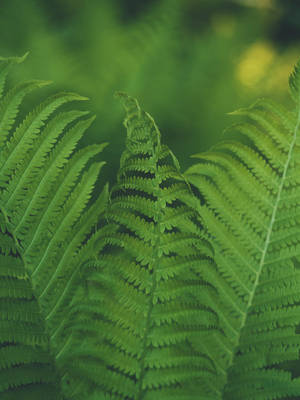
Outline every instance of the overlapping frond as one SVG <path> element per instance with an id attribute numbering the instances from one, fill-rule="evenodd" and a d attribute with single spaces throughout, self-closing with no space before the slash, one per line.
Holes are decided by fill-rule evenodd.
<path id="1" fill-rule="evenodd" d="M 222 393 L 221 399 L 240 400 L 262 400 L 300 398 L 300 379 L 292 375 L 290 361 L 299 360 L 300 338 L 296 327 L 300 322 L 300 273 L 298 261 L 300 254 L 300 215 L 299 211 L 300 187 L 300 104 L 299 65 L 290 78 L 292 94 L 297 107 L 291 112 L 269 100 L 259 100 L 251 107 L 233 113 L 246 117 L 248 121 L 233 126 L 238 133 L 238 139 L 225 141 L 219 144 L 210 152 L 196 155 L 200 162 L 187 170 L 185 175 L 191 184 L 199 200 L 198 211 L 207 229 L 215 251 L 216 272 L 206 271 L 203 276 L 218 292 L 221 305 L 212 309 L 218 314 L 222 333 L 216 332 L 206 344 L 220 377 L 216 384 Z"/>
<path id="2" fill-rule="evenodd" d="M 37 300 L 34 296 L 30 280 L 26 272 L 18 243 L 9 228 L 10 223 L 6 214 L 0 208 L 0 330 L 0 396 L 2 400 L 34 399 L 43 398 L 51 400 L 61 398 L 58 378 L 55 372 L 54 359 L 49 350 L 49 338 L 46 332 L 44 323 Z"/>
<path id="3" fill-rule="evenodd" d="M 88 146 L 76 152 L 75 147 L 94 118 L 85 118 L 87 112 L 71 111 L 54 112 L 61 106 L 71 101 L 86 99 L 73 93 L 61 93 L 48 98 L 24 118 L 20 123 L 17 118 L 19 106 L 25 94 L 37 87 L 43 86 L 44 82 L 33 81 L 18 86 L 4 93 L 0 99 L 0 207 L 8 218 L 10 233 L 20 245 L 20 250 L 26 276 L 24 283 L 31 285 L 36 306 L 40 311 L 41 326 L 37 328 L 37 334 L 44 327 L 52 357 L 60 369 L 65 365 L 62 356 L 70 339 L 75 316 L 72 313 L 72 301 L 73 295 L 80 285 L 83 263 L 91 257 L 90 250 L 93 242 L 97 236 L 94 231 L 99 216 L 103 211 L 108 196 L 107 187 L 91 207 L 87 207 L 100 170 L 104 163 L 91 163 L 91 159 L 101 151 L 106 144 Z M 3 266 L 7 269 L 7 275 L 11 280 L 9 269 L 10 258 L 14 260 L 10 252 L 9 235 L 1 236 L 1 246 L 6 252 L 7 258 L 3 259 Z M 0 82 L 3 89 L 8 66 L 19 59 L 0 60 Z M 49 373 L 41 367 L 37 373 L 37 379 L 46 379 Z M 19 314 L 26 313 L 26 297 L 22 304 L 18 299 Z M 30 328 L 23 324 L 24 338 L 31 334 Z M 20 382 L 26 383 L 27 372 L 24 372 L 24 382 L 20 371 Z M 12 375 L 8 387 L 13 387 L 16 383 Z M 6 284 L 6 275 L 2 273 L 3 279 L 2 285 Z M 4 340 L 2 336 L 2 326 L 0 326 L 0 339 Z M 17 286 L 21 278 L 15 277 Z M 28 351 L 24 349 L 24 361 Z M 16 381 L 19 373 L 14 371 Z M 63 382 L 66 392 L 68 384 Z M 44 374 L 45 378 L 38 378 Z"/>
<path id="4" fill-rule="evenodd" d="M 167 147 L 161 144 L 159 131 L 151 117 L 139 108 L 137 101 L 121 93 L 127 113 L 125 124 L 127 131 L 126 151 L 122 154 L 117 184 L 113 187 L 101 237 L 96 245 L 99 253 L 98 260 L 90 264 L 90 270 L 87 276 L 86 302 L 78 305 L 78 311 L 82 316 L 82 322 L 78 326 L 78 342 L 72 353 L 74 366 L 79 376 L 84 374 L 93 382 L 99 393 L 111 395 L 112 399 L 135 400 L 194 399 L 199 389 L 214 381 L 214 366 L 204 351 L 195 351 L 192 338 L 208 335 L 216 328 L 217 318 L 210 308 L 200 306 L 208 296 L 214 297 L 214 289 L 198 276 L 199 270 L 212 267 L 211 249 L 201 237 L 201 232 L 189 203 L 193 200 L 187 184 L 178 170 L 178 162 Z M 93 329 L 85 322 L 94 319 Z"/>

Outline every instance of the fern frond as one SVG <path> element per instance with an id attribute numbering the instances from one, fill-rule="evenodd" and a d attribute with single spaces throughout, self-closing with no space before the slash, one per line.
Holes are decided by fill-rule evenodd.
<path id="1" fill-rule="evenodd" d="M 86 118 L 86 112 L 78 111 L 66 111 L 55 113 L 58 108 L 71 101 L 86 99 L 73 93 L 62 93 L 50 97 L 28 114 L 22 122 L 14 128 L 19 106 L 25 94 L 32 89 L 44 85 L 36 81 L 21 85 L 5 94 L 0 101 L 0 207 L 6 218 L 0 225 L 3 232 L 9 229 L 10 235 L 14 238 L 15 248 L 12 247 L 10 236 L 6 234 L 0 237 L 1 257 L 0 291 L 3 295 L 1 313 L 5 319 L 18 320 L 21 314 L 24 321 L 20 327 L 6 326 L 1 323 L 0 332 L 0 341 L 15 342 L 14 335 L 19 335 L 20 345 L 27 345 L 24 338 L 32 336 L 33 345 L 43 345 L 37 341 L 43 331 L 45 346 L 45 356 L 52 360 L 53 372 L 57 367 L 56 378 L 56 390 L 60 391 L 61 382 L 65 397 L 72 389 L 63 379 L 64 358 L 62 356 L 72 335 L 72 324 L 75 324 L 76 316 L 71 312 L 74 292 L 82 293 L 82 267 L 91 256 L 90 249 L 98 236 L 94 231 L 99 217 L 103 212 L 108 196 L 107 187 L 89 210 L 88 204 L 96 181 L 104 163 L 91 163 L 91 159 L 103 150 L 106 144 L 89 146 L 76 152 L 75 148 L 85 131 L 93 121 L 94 117 Z M 29 350 L 25 349 L 23 362 L 21 355 L 15 354 L 28 368 L 18 370 L 15 363 L 8 372 L 6 386 L 7 396 L 13 395 L 14 386 L 19 386 L 18 398 L 27 398 L 27 387 L 34 372 L 27 360 Z M 51 376 L 41 362 L 40 368 L 36 368 L 36 382 L 51 382 Z M 12 255 L 12 251 L 17 249 L 24 264 L 19 265 Z M 0 63 L 0 82 L 4 82 L 7 68 L 2 68 Z M 31 399 L 38 399 L 42 397 L 33 387 Z M 30 299 L 38 311 L 33 308 L 28 310 L 26 304 Z M 58 398 L 53 391 L 51 396 L 49 388 L 49 398 Z M 33 368 L 40 362 L 32 360 Z M 20 280 L 24 279 L 23 290 Z M 7 278 L 15 280 L 8 283 Z M 35 333 L 29 322 L 34 325 Z M 31 297 L 27 301 L 25 295 Z M 5 331 L 9 336 L 5 338 Z"/>
<path id="2" fill-rule="evenodd" d="M 2 222 L 0 237 L 0 377 L 0 387 L 1 399 L 11 400 L 36 398 L 61 399 L 58 377 L 55 372 L 54 359 L 49 350 L 49 340 L 36 298 L 34 296 L 30 281 L 26 271 L 19 247 L 12 233 L 5 226 L 5 222 L 8 222 L 8 217 L 0 209 L 0 218 Z"/>
<path id="3" fill-rule="evenodd" d="M 214 367 L 204 351 L 194 351 L 191 343 L 194 335 L 208 335 L 213 332 L 217 324 L 216 314 L 208 307 L 201 307 L 201 301 L 215 294 L 196 273 L 205 265 L 213 263 L 211 249 L 201 237 L 201 231 L 194 219 L 195 214 L 184 200 L 191 196 L 188 186 L 178 170 L 178 164 L 167 147 L 161 144 L 159 131 L 153 119 L 141 109 L 134 99 L 122 93 L 127 116 L 124 123 L 127 129 L 126 151 L 122 154 L 117 184 L 113 188 L 110 195 L 111 201 L 105 216 L 106 225 L 102 229 L 104 233 L 95 245 L 99 252 L 98 259 L 88 266 L 86 301 L 77 305 L 77 311 L 81 316 L 77 335 L 74 339 L 72 355 L 74 374 L 87 376 L 95 386 L 97 393 L 111 395 L 117 399 L 137 400 L 146 399 L 170 399 L 175 393 L 183 399 L 190 399 L 197 389 L 214 380 Z M 86 322 L 92 319 L 92 324 Z"/>
<path id="4" fill-rule="evenodd" d="M 290 78 L 291 93 L 296 104 L 295 109 L 291 112 L 268 100 L 261 99 L 251 107 L 232 113 L 246 117 L 249 121 L 233 126 L 239 133 L 238 139 L 225 141 L 215 146 L 211 152 L 196 155 L 200 162 L 187 170 L 186 175 L 200 201 L 197 208 L 203 224 L 207 228 L 215 253 L 216 271 L 202 271 L 202 275 L 219 293 L 220 304 L 214 307 L 211 302 L 203 303 L 212 307 L 219 317 L 221 330 L 206 340 L 205 345 L 219 374 L 216 384 L 222 394 L 220 398 L 234 400 L 246 399 L 257 400 L 283 399 L 300 396 L 300 378 L 291 373 L 292 361 L 299 360 L 300 337 L 296 328 L 300 322 L 299 294 L 300 274 L 296 261 L 300 254 L 300 229 L 298 208 L 300 195 L 299 178 L 300 76 L 298 64 Z M 203 345 L 200 340 L 195 340 L 195 347 L 201 349 Z"/>

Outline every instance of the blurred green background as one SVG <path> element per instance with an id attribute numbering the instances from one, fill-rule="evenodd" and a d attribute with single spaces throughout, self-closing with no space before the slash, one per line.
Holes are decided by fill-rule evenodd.
<path id="1" fill-rule="evenodd" d="M 300 55 L 299 47 L 300 33 L 300 1 L 291 0 L 85 0 L 2 0 L 0 4 L 0 56 L 22 55 L 30 50 L 27 61 L 14 70 L 11 81 L 34 78 L 54 81 L 53 85 L 43 92 L 45 96 L 59 90 L 71 90 L 89 97 L 91 101 L 77 107 L 89 109 L 98 116 L 81 144 L 110 142 L 101 158 L 107 161 L 102 181 L 114 182 L 125 140 L 125 129 L 122 125 L 124 115 L 121 105 L 113 96 L 115 91 L 122 90 L 137 98 L 144 109 L 154 117 L 163 135 L 163 140 L 175 153 L 184 171 L 191 163 L 190 155 L 206 150 L 219 140 L 224 129 L 234 121 L 234 117 L 227 115 L 230 111 L 250 104 L 257 97 L 270 96 L 288 105 L 289 101 L 287 82 L 290 71 Z M 41 99 L 41 94 L 36 98 L 32 97 L 29 103 Z"/>

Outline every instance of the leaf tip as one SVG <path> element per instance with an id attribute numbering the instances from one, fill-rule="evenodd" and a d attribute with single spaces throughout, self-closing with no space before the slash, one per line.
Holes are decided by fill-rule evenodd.
<path id="1" fill-rule="evenodd" d="M 300 101 L 300 58 L 295 65 L 293 70 L 289 77 L 289 84 L 291 96 L 296 103 L 298 104 Z"/>

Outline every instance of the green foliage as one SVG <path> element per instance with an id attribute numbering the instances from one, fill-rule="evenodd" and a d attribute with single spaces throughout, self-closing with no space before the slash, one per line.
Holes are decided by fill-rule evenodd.
<path id="1" fill-rule="evenodd" d="M 203 223 L 207 228 L 214 246 L 217 271 L 207 271 L 207 279 L 218 291 L 222 304 L 217 311 L 222 332 L 217 337 L 211 337 L 210 348 L 221 378 L 226 371 L 227 379 L 223 399 L 274 399 L 300 395 L 300 378 L 293 379 L 286 362 L 299 359 L 300 336 L 295 329 L 300 321 L 300 276 L 298 260 L 300 253 L 299 202 L 299 144 L 300 104 L 299 63 L 290 77 L 291 94 L 296 103 L 292 113 L 272 101 L 261 99 L 248 109 L 239 110 L 233 114 L 246 116 L 250 121 L 236 124 L 233 128 L 239 132 L 238 140 L 228 140 L 218 144 L 211 152 L 195 155 L 201 161 L 186 172 L 186 176 L 195 189 L 200 201 L 198 207 Z"/>
<path id="2" fill-rule="evenodd" d="M 48 98 L 31 112 L 20 122 L 15 122 L 20 104 L 25 94 L 48 83 L 47 82 L 29 81 L 9 90 L 2 95 L 0 106 L 1 125 L 0 182 L 0 206 L 3 224 L 1 246 L 3 255 L 0 267 L 2 287 L 7 287 L 1 296 L 2 301 L 10 311 L 2 314 L 0 336 L 4 353 L 6 348 L 20 347 L 19 354 L 14 356 L 13 365 L 33 363 L 25 369 L 24 376 L 13 375 L 1 388 L 2 392 L 10 387 L 9 398 L 19 389 L 17 396 L 24 398 L 29 389 L 32 399 L 42 396 L 29 388 L 35 383 L 51 381 L 51 376 L 47 370 L 47 359 L 55 359 L 58 370 L 63 362 L 63 355 L 69 338 L 72 325 L 71 306 L 72 293 L 76 288 L 80 279 L 80 266 L 89 254 L 87 240 L 105 203 L 106 191 L 90 209 L 86 207 L 99 172 L 103 163 L 92 164 L 87 172 L 82 171 L 91 158 L 102 150 L 103 145 L 92 145 L 74 153 L 76 145 L 94 118 L 83 119 L 87 112 L 79 111 L 65 111 L 52 115 L 57 108 L 70 101 L 85 99 L 73 93 L 61 93 Z M 12 64 L 22 62 L 22 58 L 1 59 L 0 80 L 2 93 L 7 73 Z M 30 369 L 39 368 L 36 379 Z M 30 344 L 33 348 L 24 348 Z M 15 335 L 13 324 L 16 324 Z M 43 392 L 48 390 L 42 387 Z"/>
<path id="3" fill-rule="evenodd" d="M 92 192 L 103 164 L 91 161 L 106 145 L 92 145 L 74 150 L 92 120 L 84 111 L 56 110 L 69 102 L 86 99 L 73 93 L 60 93 L 49 97 L 23 118 L 19 118 L 19 107 L 25 95 L 49 82 L 29 81 L 5 91 L 5 80 L 11 65 L 23 62 L 23 58 L 0 59 L 0 356 L 0 399 L 15 399 L 114 400 L 256 400 L 295 399 L 300 397 L 299 359 L 300 337 L 300 263 L 299 186 L 300 71 L 298 62 L 289 81 L 295 109 L 290 111 L 270 100 L 259 100 L 252 107 L 234 112 L 248 119 L 234 126 L 235 138 L 221 142 L 209 152 L 195 155 L 200 160 L 182 175 L 177 159 L 169 148 L 161 142 L 160 132 L 150 115 L 142 110 L 135 99 L 120 93 L 126 112 L 125 126 L 127 131 L 126 148 L 121 157 L 117 181 L 109 193 L 107 185 L 100 196 L 91 201 Z"/>
<path id="4" fill-rule="evenodd" d="M 26 272 L 17 240 L 10 231 L 8 218 L 1 208 L 0 213 L 1 226 L 0 241 L 0 307 L 1 313 L 0 326 L 1 330 L 0 341 L 0 372 L 1 376 L 0 385 L 1 398 L 5 400 L 30 399 L 34 398 L 59 399 L 58 378 L 55 374 L 54 360 L 49 351 L 49 338 L 45 331 L 44 321 L 41 317 L 38 304 L 33 292 L 30 280 Z"/>

